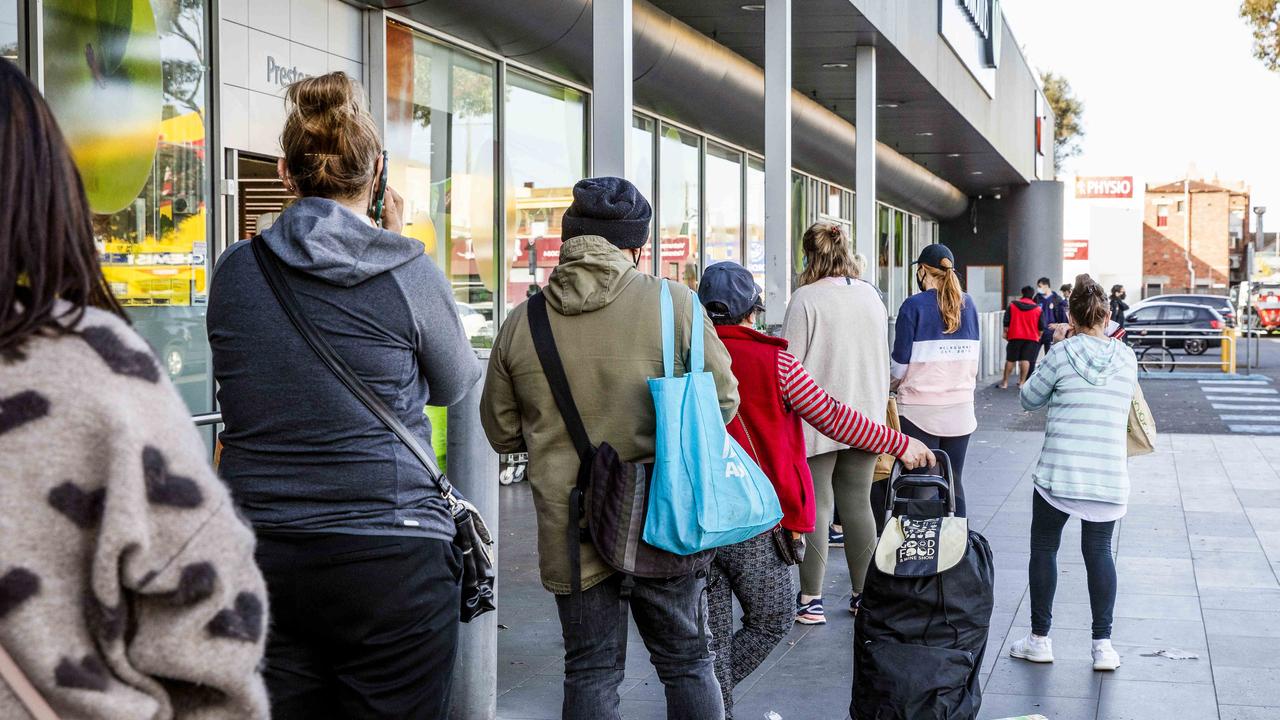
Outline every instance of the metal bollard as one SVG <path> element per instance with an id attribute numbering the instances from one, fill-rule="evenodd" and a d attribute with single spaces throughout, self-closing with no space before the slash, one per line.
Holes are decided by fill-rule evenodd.
<path id="1" fill-rule="evenodd" d="M 468 500 L 474 504 L 484 518 L 495 541 L 495 554 L 500 551 L 497 541 L 499 534 L 499 459 L 488 443 L 480 423 L 479 404 L 484 375 L 463 400 L 448 410 L 448 468 L 450 480 Z M 492 720 L 496 719 L 497 643 L 497 612 L 490 612 L 460 626 L 457 653 L 453 670 L 451 720 Z M 480 349 L 476 354 L 487 364 L 489 351 Z M 499 605 L 501 601 L 500 588 L 495 588 Z"/>

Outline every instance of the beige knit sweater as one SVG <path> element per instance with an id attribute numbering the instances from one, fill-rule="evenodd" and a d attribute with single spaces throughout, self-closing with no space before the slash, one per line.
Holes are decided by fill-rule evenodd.
<path id="1" fill-rule="evenodd" d="M 265 718 L 270 713 L 258 666 L 263 654 L 267 612 L 264 582 L 253 560 L 254 535 L 236 516 L 228 494 L 207 463 L 207 451 L 183 404 L 144 341 L 116 317 L 90 309 L 71 335 L 30 340 L 17 357 L 0 359 L 0 642 L 63 719 Z M 28 717 L 5 684 L 0 681 L 0 719 Z"/>
<path id="2" fill-rule="evenodd" d="M 889 390 L 889 352 L 886 308 L 875 287 L 861 280 L 822 279 L 796 290 L 787 308 L 783 326 L 783 335 L 789 342 L 789 350 L 802 364 L 818 384 L 839 401 L 855 409 L 876 422 L 884 423 Z M 804 432 L 809 457 L 848 448 L 805 424 Z"/>

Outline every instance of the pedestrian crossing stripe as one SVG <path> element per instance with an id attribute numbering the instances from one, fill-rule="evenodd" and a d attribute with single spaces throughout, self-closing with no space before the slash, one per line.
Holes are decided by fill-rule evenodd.
<path id="1" fill-rule="evenodd" d="M 1255 421 L 1267 419 L 1271 417 L 1277 417 L 1277 423 L 1280 423 L 1280 416 L 1271 416 L 1264 414 L 1248 414 L 1244 415 L 1230 414 L 1222 414 L 1218 417 L 1225 421 Z"/>
<path id="2" fill-rule="evenodd" d="M 1213 393 L 1240 394 L 1259 394 L 1263 395 L 1272 394 L 1280 394 L 1280 390 L 1268 387 L 1243 387 L 1233 386 L 1227 387 L 1221 386 L 1201 387 L 1206 394 Z"/>
<path id="3" fill-rule="evenodd" d="M 1244 410 L 1260 410 L 1275 411 L 1280 410 L 1280 406 L 1276 405 L 1240 405 L 1213 403 L 1212 406 L 1214 410 L 1229 410 L 1233 411 Z"/>
<path id="4" fill-rule="evenodd" d="M 1280 434 L 1280 425 L 1237 424 L 1227 425 L 1232 432 L 1251 434 Z"/>

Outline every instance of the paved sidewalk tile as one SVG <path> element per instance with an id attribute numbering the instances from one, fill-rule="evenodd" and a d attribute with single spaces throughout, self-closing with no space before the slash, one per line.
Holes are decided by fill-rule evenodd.
<path id="1" fill-rule="evenodd" d="M 980 718 L 992 720 L 1038 713 L 1052 720 L 1280 720 L 1280 438 L 1161 434 L 1157 453 L 1132 460 L 1133 493 L 1127 515 L 1118 523 L 1115 539 L 1119 590 L 1114 614 L 1113 643 L 1122 656 L 1122 668 L 1112 673 L 1092 672 L 1087 575 L 1081 559 L 1079 522 L 1069 521 L 1062 538 L 1052 634 L 1057 662 L 1040 666 L 1007 657 L 1009 643 L 1029 632 L 1028 561 L 1033 469 L 1042 439 L 1039 432 L 981 431 L 974 436 L 965 475 L 971 527 L 988 537 L 996 565 L 995 607 L 981 674 L 985 692 Z M 527 482 L 502 488 L 499 621 L 509 628 L 499 634 L 499 717 L 511 720 L 558 719 L 563 680 L 560 633 L 554 602 L 538 583 L 532 501 Z M 759 720 L 774 711 L 783 720 L 845 720 L 850 696 L 853 619 L 845 610 L 850 586 L 842 556 L 834 549 L 825 584 L 829 624 L 817 627 L 796 626 L 756 672 L 737 686 L 735 718 Z M 633 626 L 620 700 L 625 720 L 665 718 L 664 693 Z M 1159 651 L 1186 651 L 1199 657 L 1177 660 L 1158 655 Z"/>

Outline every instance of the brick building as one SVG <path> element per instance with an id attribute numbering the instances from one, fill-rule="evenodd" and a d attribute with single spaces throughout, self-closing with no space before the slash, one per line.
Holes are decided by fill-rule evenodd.
<path id="1" fill-rule="evenodd" d="M 1250 189 L 1243 183 L 1224 183 L 1215 178 L 1211 181 L 1197 179 L 1181 180 L 1157 186 L 1146 185 L 1143 231 L 1143 297 L 1164 293 L 1190 291 L 1225 295 L 1230 285 L 1242 280 L 1241 259 L 1249 229 Z"/>

